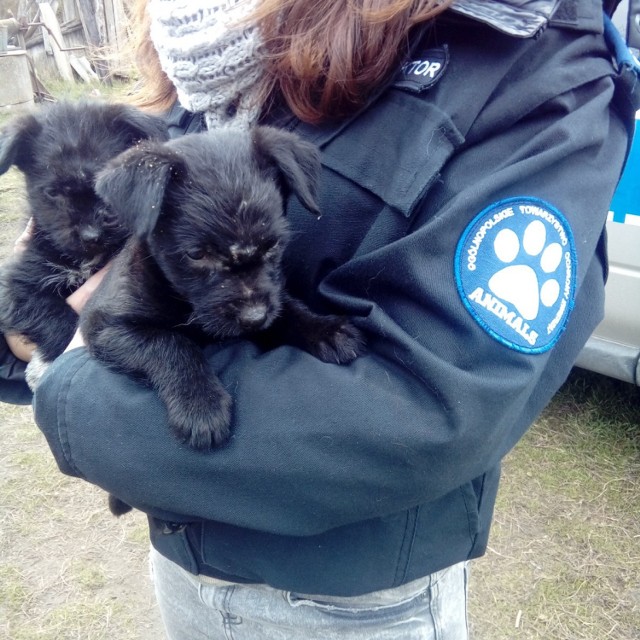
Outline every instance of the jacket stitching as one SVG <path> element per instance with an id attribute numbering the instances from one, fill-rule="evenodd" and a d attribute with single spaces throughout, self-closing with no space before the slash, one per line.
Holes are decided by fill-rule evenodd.
<path id="1" fill-rule="evenodd" d="M 405 583 L 415 541 L 417 530 L 417 526 L 420 509 L 419 505 L 413 509 L 407 511 L 407 514 L 403 539 L 399 553 L 397 565 L 396 574 L 394 581 L 394 586 L 398 586 Z"/>
<path id="2" fill-rule="evenodd" d="M 69 390 L 75 379 L 88 362 L 88 358 L 84 363 L 80 364 L 75 371 L 68 375 L 64 385 L 61 388 L 57 399 L 58 413 L 57 411 L 58 432 L 64 457 L 72 470 L 79 477 L 84 479 L 84 474 L 82 474 L 73 461 L 71 454 L 71 449 L 68 436 L 68 431 L 66 427 L 67 421 L 68 398 Z"/>

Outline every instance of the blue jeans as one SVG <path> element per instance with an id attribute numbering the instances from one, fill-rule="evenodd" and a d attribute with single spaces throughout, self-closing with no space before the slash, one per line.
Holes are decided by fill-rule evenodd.
<path id="1" fill-rule="evenodd" d="M 467 565 L 462 563 L 399 587 L 355 597 L 316 596 L 279 590 L 263 585 L 243 585 L 194 576 L 152 549 L 151 554 L 151 567 L 156 593 L 168 640 L 464 640 L 468 640 L 466 612 Z"/>

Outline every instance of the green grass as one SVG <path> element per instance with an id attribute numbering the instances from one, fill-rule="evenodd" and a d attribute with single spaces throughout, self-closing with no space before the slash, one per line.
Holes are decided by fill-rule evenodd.
<path id="1" fill-rule="evenodd" d="M 113 79 L 111 85 L 96 82 L 88 84 L 82 83 L 69 84 L 58 80 L 50 80 L 47 84 L 47 88 L 55 99 L 60 100 L 64 99 L 75 100 L 87 97 L 101 98 L 105 100 L 115 101 L 125 99 L 131 90 L 132 82 Z"/>

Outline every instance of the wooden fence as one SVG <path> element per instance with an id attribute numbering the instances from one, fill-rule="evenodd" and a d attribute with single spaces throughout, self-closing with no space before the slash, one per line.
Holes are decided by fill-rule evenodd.
<path id="1" fill-rule="evenodd" d="M 40 91 L 45 91 L 44 85 L 49 78 L 60 78 L 68 82 L 85 81 L 96 81 L 109 82 L 112 74 L 124 73 L 126 66 L 122 61 L 128 21 L 125 0 L 19 0 L 17 14 L 0 21 L 0 30 L 4 27 L 9 49 L 22 49 L 26 51 L 30 64 L 30 71 L 36 97 Z"/>

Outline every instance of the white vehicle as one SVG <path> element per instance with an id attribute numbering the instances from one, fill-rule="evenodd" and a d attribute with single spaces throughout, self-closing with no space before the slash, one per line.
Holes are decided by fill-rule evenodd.
<path id="1" fill-rule="evenodd" d="M 577 366 L 625 381 L 640 385 L 640 133 L 638 129 L 639 111 L 636 115 L 636 133 L 625 170 L 612 202 L 607 224 L 609 267 L 609 275 L 605 291 L 605 317 L 591 337 L 576 362 Z"/>

